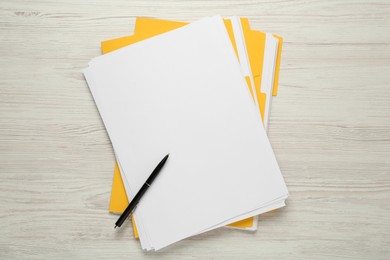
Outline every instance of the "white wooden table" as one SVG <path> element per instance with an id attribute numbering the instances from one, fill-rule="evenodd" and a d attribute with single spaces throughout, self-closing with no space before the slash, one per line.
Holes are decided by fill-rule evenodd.
<path id="1" fill-rule="evenodd" d="M 135 259 L 139 258 L 162 259 L 197 259 L 390 259 L 390 1 L 385 1 L 230 1 L 129 1 L 123 0 L 101 1 L 41 1 L 1 0 L 0 5 L 0 259 Z M 284 39 L 279 95 L 273 100 L 269 135 L 290 192 L 287 208 L 261 216 L 257 233 L 220 229 L 185 240 L 157 254 L 146 254 L 142 252 L 129 224 L 115 233 L 112 226 L 117 217 L 107 212 L 114 162 L 113 150 L 81 72 L 89 60 L 100 53 L 99 43 L 103 40 L 132 34 L 135 16 L 143 16 L 188 21 L 217 14 L 227 16 L 236 15 L 248 17 L 253 28 L 280 34 Z"/>

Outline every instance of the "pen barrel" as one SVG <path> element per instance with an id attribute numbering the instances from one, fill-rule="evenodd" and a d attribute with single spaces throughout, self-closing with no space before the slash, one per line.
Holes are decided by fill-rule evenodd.
<path id="1" fill-rule="evenodd" d="M 132 200 L 130 204 L 134 203 L 135 204 L 131 211 L 134 210 L 135 207 L 141 199 L 146 191 L 147 191 L 150 185 L 148 183 L 144 183 L 140 190 Z"/>
<path id="2" fill-rule="evenodd" d="M 141 188 L 139 192 L 136 195 L 131 201 L 127 208 L 125 210 L 115 224 L 118 228 L 119 227 L 123 224 L 126 219 L 134 210 L 138 204 L 138 203 L 142 197 L 149 187 L 149 184 L 145 183 Z"/>
<path id="3" fill-rule="evenodd" d="M 150 186 L 161 170 L 165 164 L 169 156 L 169 154 L 167 154 L 160 162 L 153 171 L 146 181 L 145 185 L 146 184 L 148 184 Z"/>
<path id="4" fill-rule="evenodd" d="M 160 162 L 156 167 L 152 173 L 143 185 L 139 191 L 132 200 L 125 210 L 121 215 L 115 224 L 115 227 L 120 227 L 126 219 L 133 211 L 136 207 L 146 191 L 147 191 L 151 184 L 157 176 L 167 160 L 169 156 L 169 154 L 167 154 Z"/>

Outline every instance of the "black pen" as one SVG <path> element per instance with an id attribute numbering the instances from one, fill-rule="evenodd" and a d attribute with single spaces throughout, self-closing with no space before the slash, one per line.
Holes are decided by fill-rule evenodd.
<path id="1" fill-rule="evenodd" d="M 148 189 L 162 168 L 167 160 L 169 156 L 169 154 L 167 154 L 156 167 L 151 174 L 144 184 L 124 211 L 119 218 L 115 224 L 115 228 L 120 227 L 126 219 L 133 211 L 138 204 L 144 194 Z"/>

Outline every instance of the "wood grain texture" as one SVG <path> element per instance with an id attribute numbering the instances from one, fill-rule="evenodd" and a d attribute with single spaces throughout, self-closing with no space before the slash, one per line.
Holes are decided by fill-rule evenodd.
<path id="1" fill-rule="evenodd" d="M 113 0 L 109 1 L 43 0 L 39 1 L 1 0 L 0 5 L 0 236 L 0 259 L 144 259 L 390 259 L 390 2 L 386 0 L 364 1 L 264 1 L 173 1 Z M 138 240 L 133 239 L 130 224 L 115 233 L 112 226 L 117 217 L 107 213 L 114 162 L 113 150 L 81 72 L 89 60 L 100 53 L 100 41 L 131 34 L 134 26 L 134 17 L 141 16 L 190 21 L 215 14 L 244 16 L 249 18 L 253 28 L 281 34 L 284 40 L 279 96 L 273 99 L 269 135 L 290 192 L 287 208 L 261 216 L 257 233 L 220 229 L 185 240 L 157 254 L 142 253 Z"/>

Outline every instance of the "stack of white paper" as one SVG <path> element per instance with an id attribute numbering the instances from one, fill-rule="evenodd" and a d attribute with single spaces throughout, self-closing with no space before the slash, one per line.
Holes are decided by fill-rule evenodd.
<path id="1" fill-rule="evenodd" d="M 203 19 L 178 29 L 131 45 L 92 60 L 84 73 L 114 148 L 121 170 L 128 196 L 134 196 L 153 169 L 165 154 L 170 153 L 169 159 L 161 172 L 139 204 L 134 214 L 143 250 L 158 250 L 182 239 L 249 217 L 283 206 L 288 192 L 276 160 L 246 83 L 221 17 Z M 243 185 L 238 185 L 242 178 L 254 180 Z"/>

